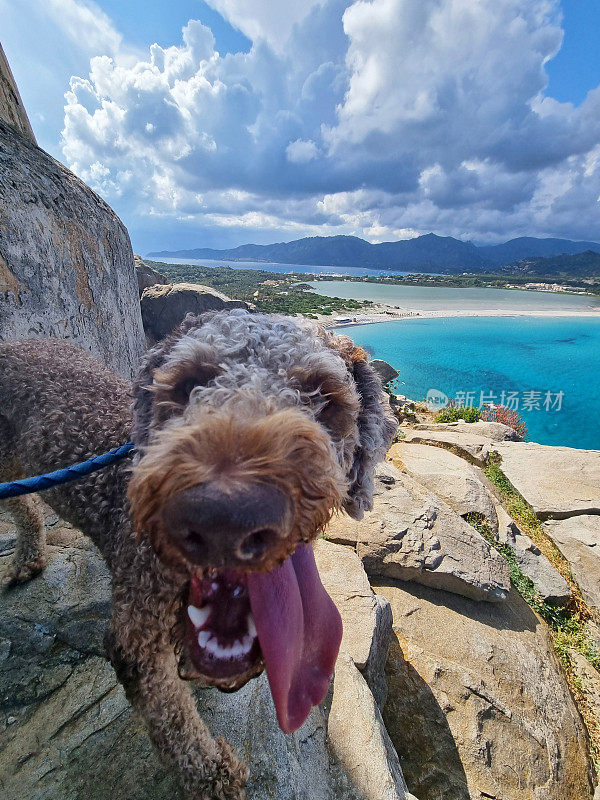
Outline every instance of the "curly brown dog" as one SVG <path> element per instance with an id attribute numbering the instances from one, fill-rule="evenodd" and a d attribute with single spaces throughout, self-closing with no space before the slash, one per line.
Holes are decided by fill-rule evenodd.
<path id="1" fill-rule="evenodd" d="M 364 352 L 344 336 L 335 336 L 307 321 L 235 310 L 188 317 L 174 333 L 147 353 L 133 388 L 77 347 L 55 340 L 29 340 L 0 344 L 0 481 L 47 472 L 106 451 L 132 439 L 137 450 L 133 464 L 122 462 L 88 477 L 47 491 L 43 497 L 58 514 L 89 535 L 101 550 L 114 576 L 112 614 L 106 643 L 109 656 L 132 704 L 143 718 L 161 758 L 176 770 L 185 800 L 242 799 L 247 770 L 224 740 L 214 740 L 198 715 L 186 678 L 233 692 L 266 668 L 279 723 L 284 733 L 296 730 L 327 691 L 341 637 L 341 618 L 319 580 L 310 543 L 336 510 L 343 509 L 358 519 L 372 504 L 373 470 L 389 446 L 396 427 L 379 380 Z M 44 526 L 35 498 L 28 496 L 9 501 L 20 532 L 9 582 L 27 581 L 44 568 Z"/>

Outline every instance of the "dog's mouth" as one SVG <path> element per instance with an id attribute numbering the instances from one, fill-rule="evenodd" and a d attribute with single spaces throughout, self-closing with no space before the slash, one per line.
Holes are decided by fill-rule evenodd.
<path id="1" fill-rule="evenodd" d="M 191 577 L 185 611 L 185 636 L 179 674 L 184 678 L 198 678 L 225 691 L 235 691 L 266 669 L 279 724 L 284 733 L 291 733 L 304 723 L 313 705 L 321 703 L 327 692 L 341 640 L 342 626 L 340 615 L 320 581 L 311 545 L 301 543 L 292 555 L 268 573 L 211 570 Z"/>

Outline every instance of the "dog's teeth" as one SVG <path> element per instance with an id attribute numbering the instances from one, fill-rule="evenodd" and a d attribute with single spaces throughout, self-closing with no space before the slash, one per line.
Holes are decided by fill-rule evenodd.
<path id="1" fill-rule="evenodd" d="M 193 605 L 188 605 L 188 615 L 195 628 L 202 628 L 208 619 L 212 610 L 210 605 L 205 606 L 202 608 L 198 608 Z"/>
<path id="2" fill-rule="evenodd" d="M 253 616 L 250 612 L 247 616 L 248 631 L 251 637 L 254 638 L 258 635 L 257 634 Z"/>
<path id="3" fill-rule="evenodd" d="M 198 633 L 198 645 L 202 648 L 207 647 L 208 643 L 211 638 L 211 633 L 207 631 L 202 631 Z"/>
<path id="4" fill-rule="evenodd" d="M 243 638 L 242 642 L 244 650 L 245 653 L 249 652 L 253 645 L 254 641 L 254 636 L 253 638 L 250 634 L 246 634 Z"/>

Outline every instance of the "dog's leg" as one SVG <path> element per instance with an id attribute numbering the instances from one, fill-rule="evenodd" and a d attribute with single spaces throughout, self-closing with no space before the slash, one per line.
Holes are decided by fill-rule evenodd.
<path id="1" fill-rule="evenodd" d="M 178 777 L 184 800 L 244 800 L 246 795 L 243 789 L 248 777 L 248 770 L 236 757 L 230 745 L 223 739 L 213 739 L 207 727 L 200 718 L 188 684 L 179 679 L 175 654 L 171 646 L 158 648 L 155 640 L 150 642 L 147 629 L 145 647 L 140 640 L 140 632 L 121 627 L 114 620 L 105 640 L 105 645 L 114 668 L 130 702 L 138 714 L 143 718 L 152 741 L 162 761 L 174 769 Z M 145 621 L 149 626 L 156 625 L 156 618 L 149 615 Z M 130 646 L 133 639 L 137 644 L 135 657 Z M 126 634 L 129 641 L 122 639 Z"/>
<path id="2" fill-rule="evenodd" d="M 45 548 L 45 531 L 43 517 L 38 500 L 34 495 L 26 495 L 1 501 L 9 511 L 18 529 L 16 547 L 11 567 L 3 579 L 3 584 L 7 587 L 28 581 L 44 569 L 46 565 Z M 23 478 L 24 474 L 17 459 L 13 456 L 6 456 L 0 462 L 0 482 L 6 482 Z"/>

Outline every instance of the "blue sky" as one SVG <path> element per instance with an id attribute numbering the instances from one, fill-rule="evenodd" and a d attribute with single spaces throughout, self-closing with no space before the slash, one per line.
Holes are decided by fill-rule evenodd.
<path id="1" fill-rule="evenodd" d="M 175 0 L 167 4 L 153 0 L 0 0 L 0 35 L 40 145 L 78 174 L 111 204 L 129 228 L 136 251 L 289 240 L 306 235 L 356 234 L 372 241 L 395 240 L 433 231 L 479 242 L 494 242 L 525 234 L 600 240 L 600 56 L 596 41 L 600 15 L 597 0 L 299 0 L 292 5 L 263 0 Z"/>

